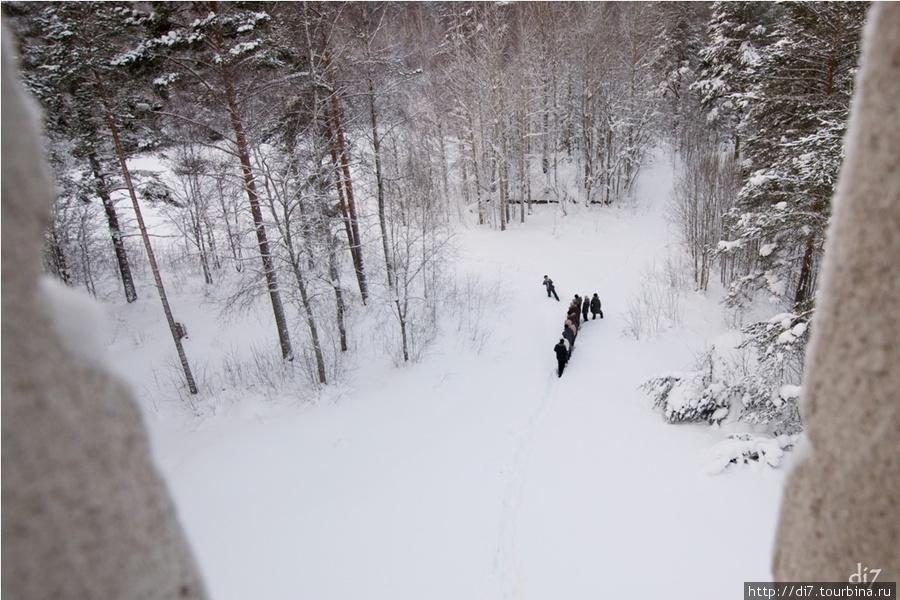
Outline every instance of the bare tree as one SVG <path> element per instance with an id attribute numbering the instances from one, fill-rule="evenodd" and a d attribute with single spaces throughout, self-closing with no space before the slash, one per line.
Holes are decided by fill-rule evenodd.
<path id="1" fill-rule="evenodd" d="M 717 257 L 725 261 L 725 256 L 717 254 L 719 241 L 725 238 L 725 217 L 736 200 L 740 185 L 738 169 L 730 152 L 705 151 L 691 153 L 684 161 L 675 186 L 673 216 L 682 236 L 682 240 L 693 265 L 694 286 L 699 290 L 707 290 L 713 260 Z"/>

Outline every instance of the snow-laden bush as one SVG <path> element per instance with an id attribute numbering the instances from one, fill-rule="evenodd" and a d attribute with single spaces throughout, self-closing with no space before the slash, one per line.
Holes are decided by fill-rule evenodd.
<path id="1" fill-rule="evenodd" d="M 802 375 L 804 354 L 809 335 L 810 311 L 799 315 L 784 313 L 776 315 L 768 320 L 750 325 L 743 330 L 746 338 L 741 347 L 754 349 L 757 357 L 755 368 L 745 371 L 733 386 L 742 393 L 741 420 L 754 424 L 765 425 L 776 435 L 797 433 L 802 431 L 799 409 L 800 384 Z"/>
<path id="2" fill-rule="evenodd" d="M 786 450 L 792 449 L 797 440 L 798 435 L 782 435 L 775 437 L 761 436 L 745 433 L 729 435 L 726 439 L 714 446 L 710 451 L 710 460 L 705 469 L 707 474 L 716 474 L 734 465 L 762 465 L 774 468 L 780 466 Z"/>
<path id="3" fill-rule="evenodd" d="M 798 315 L 783 313 L 763 322 L 753 324 L 743 330 L 746 337 L 737 349 L 752 352 L 754 360 L 749 360 L 745 352 L 738 359 L 721 357 L 713 348 L 704 355 L 693 369 L 684 373 L 666 374 L 652 378 L 640 387 L 654 398 L 655 406 L 662 409 L 667 421 L 671 423 L 690 421 L 716 423 L 730 415 L 740 421 L 763 426 L 773 435 L 793 435 L 802 431 L 799 409 L 803 355 L 808 337 L 808 325 L 809 313 Z"/>
<path id="4" fill-rule="evenodd" d="M 720 422 L 729 414 L 732 390 L 716 374 L 714 349 L 710 349 L 698 362 L 698 369 L 682 373 L 672 373 L 652 378 L 640 387 L 654 397 L 656 407 L 662 409 L 668 423 L 690 422 L 707 422 L 711 424 Z"/>

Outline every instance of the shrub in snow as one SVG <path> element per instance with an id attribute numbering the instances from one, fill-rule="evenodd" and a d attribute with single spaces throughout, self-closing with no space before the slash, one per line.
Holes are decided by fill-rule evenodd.
<path id="1" fill-rule="evenodd" d="M 780 466 L 785 450 L 791 449 L 796 443 L 798 435 L 784 435 L 773 437 L 742 433 L 730 435 L 711 449 L 711 458 L 705 470 L 709 474 L 719 473 L 733 465 L 750 465 L 755 464 L 776 467 Z"/>
<path id="2" fill-rule="evenodd" d="M 652 378 L 640 387 L 655 398 L 655 406 L 662 409 L 668 423 L 689 422 L 707 422 L 711 424 L 720 422 L 729 414 L 732 392 L 727 385 L 716 376 L 714 348 L 701 357 L 699 369 L 684 373 L 668 374 Z"/>
<path id="3" fill-rule="evenodd" d="M 747 423 L 764 426 L 774 435 L 792 435 L 802 431 L 799 403 L 804 351 L 808 337 L 808 321 L 811 314 L 807 312 L 799 315 L 783 313 L 763 322 L 751 325 L 744 329 L 746 339 L 738 347 L 752 352 L 755 359 L 742 362 L 729 362 L 717 355 L 714 348 L 705 354 L 694 369 L 686 373 L 668 374 L 652 378 L 641 387 L 654 397 L 656 406 L 662 409 L 668 422 L 720 422 L 729 415 Z"/>
<path id="4" fill-rule="evenodd" d="M 502 296 L 502 290 L 509 287 L 500 274 L 492 279 L 471 273 L 467 273 L 451 281 L 445 293 L 442 312 L 448 315 L 448 327 L 455 328 L 455 337 L 460 348 L 480 354 L 490 337 L 492 330 L 490 324 L 502 316 L 501 306 L 495 299 Z"/>
<path id="5" fill-rule="evenodd" d="M 734 385 L 741 390 L 741 420 L 754 424 L 767 425 L 774 434 L 795 434 L 802 430 L 799 410 L 800 382 L 802 377 L 804 353 L 809 334 L 809 322 L 812 310 L 798 315 L 787 313 L 777 315 L 766 321 L 751 325 L 743 330 L 748 337 L 740 346 L 754 349 L 757 356 L 757 363 L 754 369 L 743 374 Z"/>
<path id="6" fill-rule="evenodd" d="M 423 297 L 410 296 L 404 300 L 391 299 L 373 304 L 372 311 L 376 316 L 374 340 L 379 344 L 378 350 L 392 359 L 393 364 L 398 367 L 407 364 L 416 363 L 423 359 L 438 333 L 438 312 L 435 305 L 426 301 Z"/>
<path id="7" fill-rule="evenodd" d="M 653 336 L 681 323 L 683 311 L 681 301 L 685 291 L 691 286 L 687 278 L 688 269 L 682 257 L 669 255 L 663 266 L 654 265 L 645 274 L 638 293 L 627 300 L 624 318 L 626 326 L 625 333 L 637 339 Z"/>

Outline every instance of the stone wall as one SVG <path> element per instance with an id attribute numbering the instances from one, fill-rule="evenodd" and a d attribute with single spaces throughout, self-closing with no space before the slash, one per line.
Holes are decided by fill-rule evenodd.
<path id="1" fill-rule="evenodd" d="M 834 201 L 833 218 L 828 231 L 822 277 L 808 352 L 801 412 L 813 450 L 790 476 L 783 501 L 773 570 L 777 581 L 846 581 L 855 573 L 881 569 L 878 581 L 900 581 L 900 3 L 878 3 L 871 9 L 864 39 L 862 66 L 858 76 L 846 143 L 846 156 Z"/>

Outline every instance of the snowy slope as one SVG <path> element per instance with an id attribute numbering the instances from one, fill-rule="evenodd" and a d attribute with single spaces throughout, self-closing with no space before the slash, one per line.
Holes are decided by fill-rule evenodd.
<path id="1" fill-rule="evenodd" d="M 722 312 L 715 300 L 692 294 L 685 299 L 684 325 L 642 342 L 625 336 L 625 308 L 649 266 L 664 259 L 673 243 L 663 218 L 671 171 L 662 159 L 646 175 L 634 206 L 575 208 L 564 218 L 552 207 L 537 207 L 535 216 L 503 233 L 473 228 L 460 230 L 458 270 L 503 282 L 489 325 L 491 335 L 479 355 L 445 335 L 420 365 L 397 370 L 383 359 L 363 355 L 346 383 L 326 391 L 315 403 L 261 403 L 252 398 L 201 422 L 145 406 L 158 458 L 215 600 L 570 598 L 739 598 L 743 581 L 767 581 L 784 470 L 743 469 L 714 476 L 703 474 L 709 450 L 726 433 L 703 426 L 667 426 L 638 386 L 652 374 L 689 367 L 696 353 L 735 336 L 722 323 Z M 160 365 L 166 326 L 149 308 L 127 307 L 116 313 L 135 343 L 118 342 L 112 359 L 146 396 L 152 395 L 147 364 Z M 190 354 L 206 356 L 229 335 L 266 337 L 269 328 L 252 321 L 225 327 L 197 303 L 196 290 L 184 283 L 175 302 L 191 316 Z M 557 379 L 552 348 L 559 337 L 569 298 L 598 292 L 607 318 L 583 325 L 569 369 Z M 562 303 L 547 298 L 541 283 L 544 273 L 554 278 Z"/>

